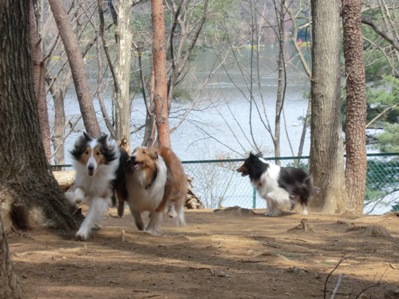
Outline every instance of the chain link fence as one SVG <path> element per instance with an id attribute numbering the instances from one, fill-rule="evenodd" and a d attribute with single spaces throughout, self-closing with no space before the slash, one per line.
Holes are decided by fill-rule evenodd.
<path id="1" fill-rule="evenodd" d="M 242 164 L 245 159 L 222 159 L 218 160 L 183 161 L 184 168 L 187 175 L 192 178 L 192 185 L 194 193 L 198 196 L 205 208 L 216 208 L 234 206 L 239 206 L 243 208 L 266 208 L 266 202 L 260 198 L 251 184 L 248 177 L 243 177 L 235 170 Z M 368 154 L 368 161 L 367 180 L 365 202 L 365 213 L 378 214 L 399 210 L 399 154 L 394 154 Z M 307 171 L 308 165 L 309 157 L 282 157 L 278 158 L 264 158 L 274 164 L 278 159 L 281 166 L 291 166 L 300 167 Z M 53 170 L 61 170 L 72 169 L 70 165 L 54 165 Z"/>
<path id="2" fill-rule="evenodd" d="M 234 206 L 239 206 L 243 208 L 266 208 L 266 202 L 256 192 L 250 182 L 248 177 L 243 177 L 235 170 L 243 163 L 244 159 L 231 159 L 229 160 L 184 161 L 183 164 L 187 175 L 193 178 L 193 189 L 199 197 L 206 208 L 216 208 Z M 391 154 L 368 154 L 367 184 L 366 184 L 365 207 L 364 212 L 372 214 L 382 214 L 391 211 L 395 211 L 399 210 L 399 153 Z M 264 158 L 272 163 L 277 163 L 278 159 L 281 166 L 291 166 L 300 167 L 307 171 L 308 165 L 309 157 L 282 157 L 280 158 Z"/>

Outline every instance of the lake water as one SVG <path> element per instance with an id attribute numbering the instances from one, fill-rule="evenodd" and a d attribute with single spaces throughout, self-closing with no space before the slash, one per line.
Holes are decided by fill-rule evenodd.
<path id="1" fill-rule="evenodd" d="M 237 52 L 238 61 L 244 67 L 240 69 L 234 59 L 226 60 L 225 67 L 214 70 L 216 55 L 211 51 L 202 51 L 197 55 L 196 60 L 185 80 L 183 87 L 191 92 L 192 100 L 178 100 L 173 102 L 169 126 L 174 127 L 179 123 L 184 111 L 191 108 L 194 101 L 196 105 L 183 122 L 171 136 L 172 148 L 182 160 L 204 160 L 224 158 L 243 158 L 248 151 L 255 151 L 252 139 L 256 142 L 266 156 L 274 156 L 274 148 L 270 135 L 266 130 L 263 124 L 266 120 L 266 115 L 274 131 L 274 121 L 277 86 L 276 59 L 276 49 L 269 47 L 264 47 L 259 50 L 260 64 L 259 87 L 255 84 L 253 88 L 253 98 L 260 105 L 261 97 L 265 103 L 264 108 L 259 106 L 262 111 L 262 118 L 252 110 L 252 135 L 250 129 L 250 114 L 248 76 L 242 74 L 249 72 L 249 61 L 250 49 L 246 48 L 241 49 Z M 297 155 L 302 126 L 301 118 L 305 116 L 307 107 L 307 100 L 303 98 L 303 93 L 309 91 L 310 85 L 300 68 L 298 62 L 293 59 L 287 64 L 287 87 L 284 108 L 286 125 L 282 117 L 281 136 L 281 156 L 288 156 Z M 139 126 L 143 123 L 145 116 L 145 107 L 141 97 L 136 97 L 133 102 L 132 113 L 132 126 Z M 77 118 L 80 114 L 74 91 L 72 87 L 65 97 L 65 106 L 67 118 Z M 131 137 L 131 148 L 140 145 L 142 138 L 142 132 Z M 78 134 L 73 133 L 66 140 L 66 149 L 71 148 Z M 303 155 L 309 155 L 309 131 L 305 143 Z M 111 105 L 111 94 L 109 90 L 104 96 L 110 112 Z M 98 119 L 102 119 L 97 101 L 94 100 L 95 108 L 98 113 Z M 65 153 L 66 163 L 70 162 L 69 154 Z M 288 49 L 287 56 L 291 56 L 292 49 Z M 100 120 L 100 124 L 106 132 L 104 123 Z M 207 84 L 203 86 L 203 82 L 208 78 Z M 77 127 L 83 130 L 82 123 Z M 51 103 L 49 113 L 52 114 Z M 293 150 L 291 151 L 290 142 Z"/>

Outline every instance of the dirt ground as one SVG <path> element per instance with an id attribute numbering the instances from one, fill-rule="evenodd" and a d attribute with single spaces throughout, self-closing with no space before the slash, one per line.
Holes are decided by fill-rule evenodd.
<path id="1" fill-rule="evenodd" d="M 170 219 L 164 220 L 162 236 L 153 236 L 136 230 L 132 218 L 127 211 L 122 219 L 116 218 L 116 210 L 110 210 L 101 228 L 93 233 L 92 237 L 84 242 L 74 240 L 73 233 L 62 235 L 47 231 L 14 233 L 8 236 L 10 249 L 16 272 L 24 290 L 32 298 L 192 298 L 330 298 L 336 286 L 335 298 L 399 298 L 399 218 L 394 214 L 378 216 L 355 217 L 351 215 L 332 216 L 317 214 L 311 214 L 305 217 L 299 214 L 290 214 L 276 218 L 265 217 L 260 209 L 255 211 L 230 208 L 221 211 L 199 210 L 186 211 L 187 226 L 177 228 Z"/>

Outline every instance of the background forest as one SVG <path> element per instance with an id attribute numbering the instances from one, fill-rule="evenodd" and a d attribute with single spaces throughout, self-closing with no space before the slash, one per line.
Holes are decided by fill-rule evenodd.
<path id="1" fill-rule="evenodd" d="M 310 86 L 309 82 L 311 65 L 311 34 L 309 1 L 285 1 L 284 6 L 278 1 L 165 1 L 168 75 L 172 144 L 184 159 L 211 159 L 223 157 L 244 157 L 249 150 L 262 151 L 267 155 L 281 156 L 280 142 L 283 142 L 283 156 L 308 155 L 309 147 L 305 145 L 308 139 L 309 109 L 306 109 Z M 151 128 L 151 36 L 151 7 L 148 1 L 127 2 L 126 8 L 116 1 L 64 1 L 64 5 L 78 39 L 90 85 L 90 94 L 94 101 L 97 118 L 103 131 L 119 139 L 116 102 L 121 101 L 114 89 L 115 78 L 112 74 L 118 63 L 118 36 L 125 36 L 120 31 L 121 13 L 116 10 L 125 10 L 124 20 L 129 20 L 127 29 L 131 35 L 130 60 L 130 71 L 120 80 L 129 82 L 127 94 L 130 107 L 129 129 L 132 146 L 153 143 L 155 133 Z M 370 151 L 396 152 L 399 135 L 397 122 L 398 64 L 398 15 L 396 1 L 362 1 L 362 16 L 364 44 L 364 55 L 367 79 L 367 116 L 368 140 Z M 47 1 L 37 1 L 36 14 L 45 60 L 46 92 L 50 115 L 51 159 L 54 164 L 65 164 L 65 152 L 78 133 L 84 130 L 65 51 Z M 343 92 L 343 127 L 345 130 L 345 96 Z M 195 154 L 193 144 L 202 151 L 202 157 Z M 99 8 L 104 17 L 104 23 L 100 25 Z M 188 143 L 183 148 L 180 143 L 186 138 Z M 178 129 L 186 119 L 184 129 Z M 240 115 L 236 110 L 249 112 Z M 281 123 L 282 130 L 275 129 Z M 221 121 L 215 126 L 214 119 Z"/>
<path id="2" fill-rule="evenodd" d="M 312 59 L 312 18 L 309 1 L 227 1 L 219 0 L 187 1 L 164 1 L 165 17 L 165 33 L 169 121 L 172 147 L 182 160 L 207 160 L 245 157 L 249 151 L 261 152 L 268 157 L 295 156 L 315 156 L 321 149 L 310 150 L 311 97 Z M 35 13 L 42 54 L 46 86 L 42 99 L 41 118 L 42 138 L 50 163 L 58 165 L 71 163 L 68 152 L 77 136 L 86 130 L 95 134 L 99 130 L 111 135 L 128 149 L 140 145 L 150 146 L 157 142 L 154 97 L 153 39 L 150 1 L 65 1 L 62 12 L 68 12 L 68 24 L 60 27 L 58 14 L 54 6 L 55 1 L 37 1 Z M 362 1 L 361 12 L 367 107 L 366 121 L 367 149 L 368 153 L 396 153 L 398 136 L 398 63 L 397 2 L 380 0 L 375 1 Z M 369 163 L 366 201 L 394 191 L 397 178 L 379 169 L 397 169 L 378 160 Z M 337 101 L 342 101 L 340 113 L 334 112 L 330 123 L 343 122 L 337 128 L 343 135 L 338 137 L 346 144 L 347 130 L 347 111 L 361 111 L 360 106 L 347 107 L 345 61 L 343 49 L 338 61 L 327 67 L 333 76 L 337 72 L 341 73 Z M 362 171 L 347 166 L 346 182 L 355 182 L 363 188 Z M 82 59 L 73 58 L 68 35 L 77 37 L 74 47 L 80 50 Z M 342 155 L 336 145 L 329 145 L 331 152 L 325 163 Z M 331 49 L 337 41 L 344 49 L 343 28 L 341 33 L 330 38 Z M 318 163 L 309 168 L 315 178 L 322 168 L 332 168 Z M 384 187 L 373 179 L 389 176 L 389 185 Z M 364 198 L 358 191 L 348 190 L 348 194 L 356 198 Z M 346 160 L 347 165 L 355 165 L 358 157 Z M 341 177 L 345 174 L 329 172 L 331 178 Z M 83 60 L 84 64 L 75 68 L 73 62 Z M 79 86 L 86 76 L 88 84 L 84 88 Z M 333 190 L 331 194 L 342 194 L 343 190 Z M 363 126 L 351 130 L 358 132 L 364 131 Z M 317 136 L 321 141 L 333 136 Z M 320 79 L 335 82 L 324 72 L 327 77 Z M 328 185 L 340 186 L 343 182 L 335 182 Z M 306 160 L 302 167 L 308 168 Z M 319 195 L 327 202 L 325 195 Z M 90 112 L 84 107 L 92 107 Z"/>

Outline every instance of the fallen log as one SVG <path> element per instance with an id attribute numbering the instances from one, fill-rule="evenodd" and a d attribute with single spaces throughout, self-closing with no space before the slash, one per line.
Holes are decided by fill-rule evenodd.
<path id="1" fill-rule="evenodd" d="M 65 192 L 73 185 L 75 177 L 76 172 L 74 171 L 54 171 L 52 172 L 59 185 L 63 191 L 64 192 Z"/>

